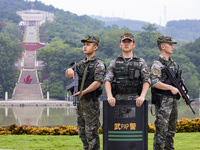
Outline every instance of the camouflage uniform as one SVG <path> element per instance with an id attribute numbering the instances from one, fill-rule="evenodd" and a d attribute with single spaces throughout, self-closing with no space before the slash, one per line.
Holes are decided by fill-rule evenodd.
<path id="1" fill-rule="evenodd" d="M 123 59 L 123 63 L 127 64 L 131 62 L 132 61 L 138 57 L 134 54 L 133 53 L 133 57 L 129 59 L 128 60 L 122 57 L 122 54 L 118 56 L 119 57 L 115 59 L 111 61 L 111 62 L 106 73 L 104 81 L 107 81 L 111 83 L 111 85 L 114 80 L 115 80 L 116 76 L 114 75 L 115 73 L 114 71 L 116 66 L 116 62 L 118 58 L 122 58 Z M 150 83 L 149 74 L 149 68 L 148 68 L 146 63 L 144 59 L 140 58 L 139 59 L 139 66 L 138 66 L 140 70 L 141 77 L 140 79 L 142 83 L 142 84 L 147 81 L 148 82 Z M 128 94 L 117 93 L 115 97 L 118 100 L 131 100 L 135 99 L 139 96 L 137 92 Z M 126 67 L 124 71 L 127 69 Z"/>
<path id="2" fill-rule="evenodd" d="M 156 111 L 156 117 L 155 124 L 156 130 L 154 136 L 153 149 L 156 150 L 164 150 L 162 149 L 169 150 L 173 150 L 174 148 L 173 142 L 174 144 L 173 137 L 175 136 L 177 120 L 178 115 L 177 104 L 177 100 L 176 96 L 171 93 L 169 94 L 162 94 L 160 107 L 157 105 L 155 105 Z M 167 60 L 161 55 L 160 54 L 159 60 L 155 60 L 152 65 L 151 68 L 151 75 L 150 73 L 151 83 L 152 89 L 155 89 L 152 87 L 160 82 L 165 82 L 167 78 L 165 74 L 163 73 L 162 72 L 162 68 L 166 66 L 170 66 L 168 67 L 175 73 L 178 71 L 177 66 L 175 62 L 170 58 Z M 167 39 L 168 40 L 164 42 L 169 42 L 173 40 L 171 40 L 166 37 L 165 40 Z M 158 44 L 160 44 L 159 41 Z M 177 43 L 172 43 L 175 44 Z"/>
<path id="3" fill-rule="evenodd" d="M 79 137 L 80 137 L 83 143 L 83 149 L 86 150 L 99 150 L 100 148 L 99 135 L 98 130 L 100 126 L 99 115 L 100 117 L 100 112 L 98 96 L 100 96 L 101 95 L 92 96 L 85 94 L 80 100 L 77 109 L 77 120 Z M 90 59 L 91 60 L 86 61 L 86 59 L 85 59 L 81 61 L 77 64 L 77 72 L 80 72 L 80 70 L 84 70 L 85 66 L 89 63 L 88 72 L 86 76 L 85 83 L 84 85 L 87 85 L 87 78 L 89 81 L 89 75 L 94 81 L 98 81 L 102 83 L 103 83 L 103 80 L 105 72 L 105 66 L 103 62 L 95 56 Z M 84 86 L 83 90 L 88 87 Z M 82 84 L 79 84 L 79 90 L 81 85 Z"/>

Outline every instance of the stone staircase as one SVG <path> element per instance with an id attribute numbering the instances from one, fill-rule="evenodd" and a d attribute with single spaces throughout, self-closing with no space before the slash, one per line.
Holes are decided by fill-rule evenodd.
<path id="1" fill-rule="evenodd" d="M 41 100 L 43 99 L 43 95 L 41 90 L 41 86 L 39 82 L 37 74 L 37 70 L 35 66 L 36 57 L 35 56 L 35 51 L 26 51 L 25 49 L 25 54 L 23 59 L 22 59 L 24 63 L 22 68 L 21 71 L 18 81 L 14 90 L 12 99 L 15 100 Z M 32 81 L 29 83 L 24 82 L 24 78 L 25 80 L 29 74 Z M 36 30 L 33 30 L 33 28 L 31 28 L 31 35 L 35 35 L 36 34 Z M 29 43 L 33 37 L 31 38 L 26 38 L 29 39 Z M 32 40 L 35 41 L 35 39 Z M 29 33 L 28 31 L 27 33 Z"/>
<path id="2" fill-rule="evenodd" d="M 32 84 L 18 84 L 17 83 L 16 88 L 13 98 L 13 100 L 42 100 L 42 95 L 40 91 L 40 85 L 38 84 L 34 84 L 30 83 Z"/>

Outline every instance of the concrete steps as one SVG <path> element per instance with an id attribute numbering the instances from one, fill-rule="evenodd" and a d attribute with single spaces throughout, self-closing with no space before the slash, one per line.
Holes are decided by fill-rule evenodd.
<path id="1" fill-rule="evenodd" d="M 37 76 L 37 71 L 34 69 L 22 69 L 22 72 L 21 77 L 18 83 L 22 84 L 26 84 L 24 81 L 25 78 L 26 80 L 27 76 L 31 75 L 30 76 L 30 80 L 31 78 L 32 80 L 30 84 L 39 84 L 39 82 Z"/>
<path id="2" fill-rule="evenodd" d="M 43 95 L 41 91 L 41 86 L 38 79 L 37 72 L 35 65 L 36 58 L 35 55 L 35 51 L 27 51 L 25 50 L 24 62 L 24 66 L 22 67 L 20 75 L 18 81 L 14 90 L 12 100 L 41 100 L 43 99 Z M 36 42 L 36 27 L 27 27 L 27 31 L 26 40 L 25 42 Z M 32 79 L 33 80 L 29 83 L 24 82 L 24 78 L 25 80 L 30 74 L 30 79 Z"/>
<path id="3" fill-rule="evenodd" d="M 38 84 L 33 84 L 29 83 L 31 84 L 17 84 L 16 87 L 14 95 L 12 99 L 15 100 L 42 100 L 43 98 L 42 99 L 42 94 L 40 89 L 40 85 Z"/>

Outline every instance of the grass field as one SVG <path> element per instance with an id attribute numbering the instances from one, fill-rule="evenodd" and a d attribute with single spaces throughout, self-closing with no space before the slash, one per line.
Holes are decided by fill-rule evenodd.
<path id="1" fill-rule="evenodd" d="M 0 149 L 9 149 L 30 150 L 58 150 L 82 150 L 82 144 L 78 136 L 57 136 L 29 135 L 0 135 Z M 195 132 L 197 133 L 176 133 L 176 135 L 174 139 L 175 141 L 175 150 L 200 150 L 200 132 Z M 148 150 L 152 150 L 153 138 L 154 134 L 149 132 L 148 137 Z M 101 143 L 101 150 L 103 150 L 103 136 L 101 133 L 100 137 Z"/>

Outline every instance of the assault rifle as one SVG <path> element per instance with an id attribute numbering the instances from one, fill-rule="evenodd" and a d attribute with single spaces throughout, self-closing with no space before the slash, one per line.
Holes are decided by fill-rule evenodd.
<path id="1" fill-rule="evenodd" d="M 76 67 L 76 62 L 74 62 L 69 65 L 72 66 L 73 66 L 74 70 L 74 76 L 75 74 L 74 78 L 75 77 L 73 82 L 66 86 L 66 90 L 69 91 L 69 89 L 72 94 L 73 95 L 78 92 L 78 81 L 79 79 Z M 78 100 L 78 96 L 72 96 L 73 101 L 73 105 L 76 106 L 76 110 L 77 108 Z"/>
<path id="2" fill-rule="evenodd" d="M 183 82 L 182 78 L 181 80 L 181 75 L 182 69 L 180 72 L 178 69 L 178 73 L 177 76 L 170 70 L 169 66 L 167 66 L 163 68 L 162 71 L 166 73 L 169 78 L 169 79 L 174 86 L 178 89 L 181 94 L 180 96 L 182 96 L 182 97 L 185 101 L 187 105 L 191 108 L 192 112 L 195 114 L 194 110 L 193 109 L 190 104 L 191 104 L 192 101 L 189 99 L 187 95 L 188 91 L 184 83 Z"/>

